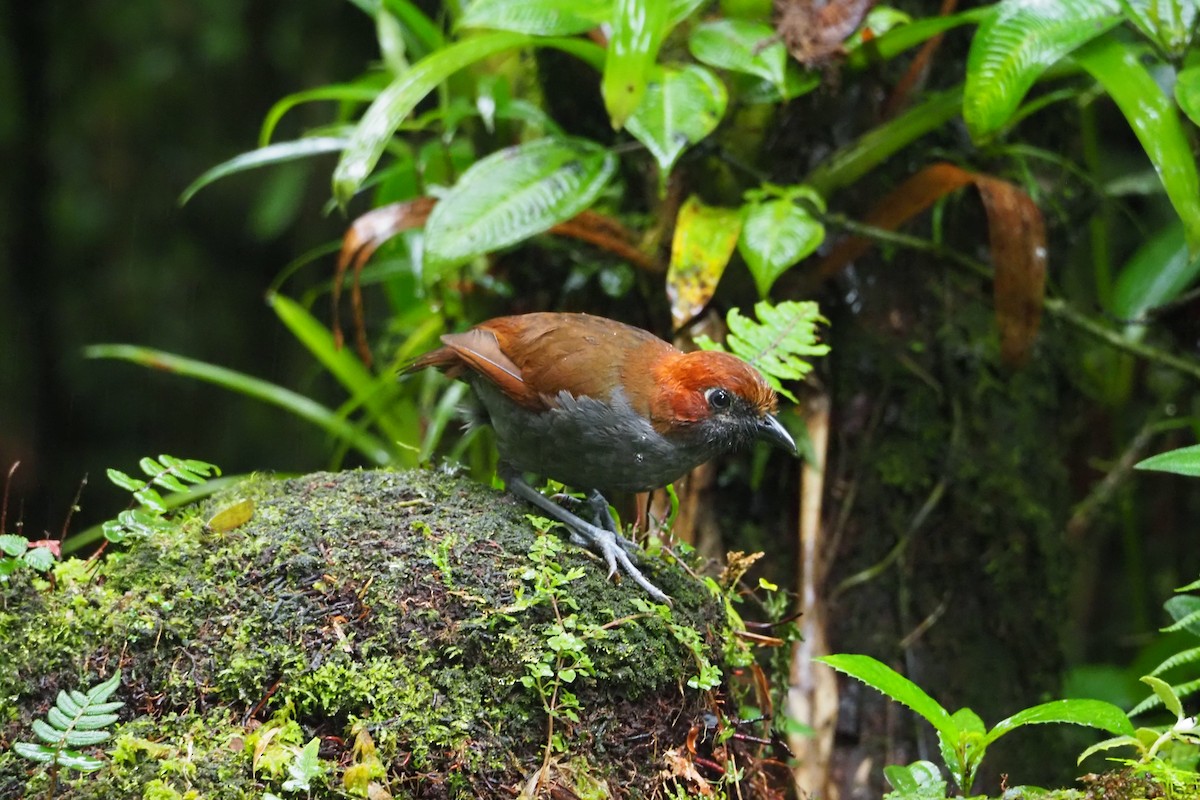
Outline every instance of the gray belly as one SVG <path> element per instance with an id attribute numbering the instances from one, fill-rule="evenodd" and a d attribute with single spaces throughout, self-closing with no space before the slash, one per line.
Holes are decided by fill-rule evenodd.
<path id="1" fill-rule="evenodd" d="M 612 404 L 589 398 L 576 398 L 563 391 L 557 398 L 558 407 L 539 413 L 532 413 L 517 406 L 486 381 L 476 380 L 474 387 L 489 414 L 496 435 L 500 458 L 521 471 L 535 473 L 575 488 L 623 491 L 643 491 L 666 486 L 712 456 L 702 445 L 671 442 L 654 430 L 648 421 L 634 413 L 623 396 L 617 396 Z"/>

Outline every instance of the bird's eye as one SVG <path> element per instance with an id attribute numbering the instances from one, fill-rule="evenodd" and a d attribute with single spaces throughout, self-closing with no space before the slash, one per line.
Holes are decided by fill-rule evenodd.
<path id="1" fill-rule="evenodd" d="M 728 390 L 719 387 L 706 390 L 705 397 L 710 407 L 716 410 L 726 409 L 731 405 L 732 397 Z"/>

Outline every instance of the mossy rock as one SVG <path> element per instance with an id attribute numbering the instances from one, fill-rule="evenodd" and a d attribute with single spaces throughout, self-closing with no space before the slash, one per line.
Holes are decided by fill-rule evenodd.
<path id="1" fill-rule="evenodd" d="M 254 478 L 178 519 L 175 524 L 93 562 L 67 561 L 57 568 L 52 585 L 20 575 L 0 588 L 0 702 L 0 798 L 44 797 L 50 785 L 47 771 L 11 752 L 11 742 L 33 740 L 29 723 L 47 712 L 59 690 L 85 690 L 119 668 L 124 678 L 115 698 L 126 702 L 111 742 L 87 752 L 109 755 L 106 767 L 88 776 L 60 769 L 57 798 L 262 798 L 265 793 L 316 798 L 362 796 L 370 782 L 376 797 L 513 797 L 546 762 L 551 780 L 580 796 L 650 796 L 660 789 L 666 751 L 684 752 L 689 732 L 704 719 L 712 696 L 686 687 L 697 668 L 697 656 L 681 642 L 681 631 L 695 631 L 701 654 L 718 664 L 730 631 L 723 603 L 702 583 L 662 561 L 644 559 L 648 577 L 675 599 L 670 622 L 634 604 L 648 599 L 632 581 L 615 584 L 591 555 L 566 543 L 551 550 L 550 572 L 560 575 L 579 566 L 583 574 L 561 588 L 556 610 L 549 601 L 521 609 L 538 569 L 531 556 L 540 535 L 525 517 L 529 509 L 508 496 L 443 473 L 365 471 L 311 475 L 288 480 Z M 554 722 L 555 749 L 547 750 L 548 718 L 541 695 L 520 680 L 548 649 L 550 624 L 573 612 L 595 670 L 566 686 L 578 697 L 577 723 L 564 716 Z M 307 793 L 291 794 L 283 788 L 301 745 L 319 736 L 320 775 Z M 230 530 L 215 531 L 203 522 L 241 499 L 254 502 L 251 520 Z"/>

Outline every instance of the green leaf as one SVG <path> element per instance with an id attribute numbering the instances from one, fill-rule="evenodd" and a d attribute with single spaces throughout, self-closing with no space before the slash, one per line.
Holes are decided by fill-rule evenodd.
<path id="1" fill-rule="evenodd" d="M 612 21 L 612 30 L 601 85 L 602 96 L 614 129 L 621 129 L 640 104 L 645 93 L 646 83 L 668 27 L 670 7 L 661 0 L 616 0 Z"/>
<path id="2" fill-rule="evenodd" d="M 1194 66 L 1183 69 L 1179 72 L 1176 78 L 1174 93 L 1176 101 L 1181 109 L 1195 125 L 1200 125 L 1200 66 Z"/>
<path id="3" fill-rule="evenodd" d="M 24 555 L 23 559 L 27 566 L 36 571 L 41 572 L 47 572 L 54 566 L 56 559 L 53 553 L 49 548 L 43 547 L 37 547 L 28 550 Z"/>
<path id="4" fill-rule="evenodd" d="M 1136 48 L 1110 35 L 1090 43 L 1075 53 L 1074 59 L 1096 79 L 1116 103 L 1134 131 L 1156 170 L 1170 200 L 1183 224 L 1189 252 L 1200 255 L 1200 179 L 1187 137 L 1174 105 L 1164 94 L 1148 70 L 1142 65 Z"/>
<path id="5" fill-rule="evenodd" d="M 480 255 L 520 242 L 584 211 L 596 200 L 616 169 L 616 157 L 595 143 L 578 138 L 544 138 L 502 150 L 481 160 L 468 169 L 434 209 L 425 227 L 426 276 L 429 281 L 445 270 Z"/>
<path id="6" fill-rule="evenodd" d="M 988 732 L 985 738 L 984 747 L 1007 733 L 1021 726 L 1032 724 L 1065 723 L 1097 728 L 1116 735 L 1131 735 L 1135 730 L 1124 711 L 1113 704 L 1098 700 L 1086 699 L 1064 699 L 1041 704 L 1021 711 L 1001 721 Z"/>
<path id="7" fill-rule="evenodd" d="M 333 188 L 335 199 L 344 206 L 356 192 L 374 168 L 396 130 L 421 100 L 449 76 L 471 64 L 502 51 L 527 45 L 532 41 L 528 36 L 507 32 L 495 32 L 461 41 L 434 52 L 414 65 L 380 92 L 357 124 L 333 173 Z"/>
<path id="8" fill-rule="evenodd" d="M 685 148 L 701 140 L 715 129 L 723 116 L 727 102 L 726 88 L 711 72 L 699 66 L 689 65 L 681 68 L 663 68 L 654 70 L 654 76 L 647 85 L 646 94 L 635 112 L 626 122 L 628 131 L 648 148 L 658 163 L 664 178 Z"/>
<path id="9" fill-rule="evenodd" d="M 1200 445 L 1194 445 L 1162 453 L 1145 459 L 1134 465 L 1134 469 L 1162 471 L 1193 477 L 1200 477 Z"/>
<path id="10" fill-rule="evenodd" d="M 737 247 L 750 270 L 761 297 L 765 298 L 774 282 L 791 267 L 816 250 L 824 240 L 825 230 L 823 224 L 805 208 L 796 204 L 790 197 L 753 202 L 747 205 L 743 226 Z M 797 187 L 803 190 L 802 196 L 820 210 L 824 210 L 824 201 L 817 193 L 806 187 Z"/>
<path id="11" fill-rule="evenodd" d="M 884 776 L 895 791 L 884 795 L 884 800 L 942 800 L 946 797 L 947 784 L 937 766 L 929 761 L 922 760 L 906 766 L 894 765 L 884 766 Z"/>
<path id="12" fill-rule="evenodd" d="M 382 72 L 365 76 L 352 83 L 326 85 L 288 95 L 275 103 L 265 117 L 259 133 L 259 148 L 265 148 L 270 145 L 270 141 L 279 122 L 288 111 L 301 104 L 310 102 L 331 101 L 342 103 L 370 103 L 386 85 L 386 77 Z M 348 140 L 339 139 L 343 147 Z"/>
<path id="13" fill-rule="evenodd" d="M 91 358 L 114 358 L 210 382 L 227 389 L 282 408 L 326 430 L 330 435 L 347 442 L 370 460 L 381 465 L 389 463 L 393 457 L 391 451 L 383 443 L 336 414 L 331 410 L 305 396 L 271 383 L 233 370 L 158 350 L 130 345 L 115 345 L 107 344 L 85 347 L 85 356 Z"/>
<path id="14" fill-rule="evenodd" d="M 1169 683 L 1153 676 L 1143 676 L 1140 680 L 1149 686 L 1165 707 L 1177 719 L 1183 718 L 1184 714 L 1181 702 Z"/>
<path id="15" fill-rule="evenodd" d="M 612 16 L 613 0 L 472 0 L 458 23 L 461 28 L 487 28 L 541 36 L 568 36 L 585 32 L 597 27 Z"/>
<path id="16" fill-rule="evenodd" d="M 12 750 L 27 759 L 41 763 L 52 763 L 55 759 L 55 750 L 44 745 L 25 742 L 14 742 Z"/>
<path id="17" fill-rule="evenodd" d="M 1125 323 L 1124 334 L 1130 340 L 1141 340 L 1148 328 L 1142 321 L 1146 314 L 1155 308 L 1173 300 L 1194 283 L 1200 272 L 1200 257 L 1190 259 L 1182 225 L 1177 220 L 1144 243 L 1121 269 L 1114 288 L 1111 309 L 1114 316 Z"/>
<path id="18" fill-rule="evenodd" d="M 134 478 L 123 472 L 115 469 L 110 468 L 106 470 L 106 474 L 110 481 L 121 488 L 131 492 L 135 492 L 145 488 L 146 482 L 140 479 Z"/>
<path id="19" fill-rule="evenodd" d="M 1089 747 L 1081 753 L 1077 760 L 1077 765 L 1081 763 L 1090 756 L 1096 753 L 1125 746 L 1133 747 L 1140 751 L 1144 751 L 1144 747 L 1139 739 L 1134 736 L 1129 735 L 1111 738 L 1104 740 Z"/>
<path id="20" fill-rule="evenodd" d="M 74 750 L 64 749 L 57 754 L 56 762 L 61 766 L 80 772 L 94 772 L 104 767 L 106 763 L 101 760 L 85 755 Z"/>
<path id="21" fill-rule="evenodd" d="M 700 24 L 692 32 L 688 41 L 689 50 L 696 59 L 710 66 L 762 77 L 782 90 L 785 83 L 785 72 L 787 64 L 787 49 L 771 26 L 765 23 L 739 19 L 726 19 Z"/>
<path id="22" fill-rule="evenodd" d="M 1047 68 L 1092 39 L 1121 22 L 1120 8 L 1114 0 L 1003 0 L 996 6 L 995 13 L 983 20 L 972 42 L 968 56 L 963 105 L 963 116 L 972 137 L 977 140 L 985 139 L 1007 123 L 1028 91 Z"/>
<path id="23" fill-rule="evenodd" d="M 813 659 L 844 673 L 870 686 L 894 701 L 906 706 L 929 722 L 943 739 L 952 742 L 958 741 L 961 733 L 948 712 L 913 682 L 877 660 L 868 656 L 855 654 L 834 654 Z"/>
<path id="24" fill-rule="evenodd" d="M 269 145 L 237 156 L 207 170 L 183 191 L 178 201 L 180 205 L 186 204 L 199 190 L 221 178 L 240 172 L 265 166 L 283 163 L 316 155 L 338 151 L 347 146 L 350 140 L 336 137 L 312 137 Z"/>
<path id="25" fill-rule="evenodd" d="M 6 555 L 15 557 L 23 555 L 28 548 L 28 541 L 22 536 L 11 534 L 0 534 L 0 552 Z"/>
<path id="26" fill-rule="evenodd" d="M 320 763 L 318 754 L 320 742 L 319 737 L 315 737 L 307 743 L 294 760 L 288 767 L 289 777 L 282 785 L 283 790 L 291 792 L 302 791 L 310 791 L 312 781 L 324 774 L 324 768 Z"/>

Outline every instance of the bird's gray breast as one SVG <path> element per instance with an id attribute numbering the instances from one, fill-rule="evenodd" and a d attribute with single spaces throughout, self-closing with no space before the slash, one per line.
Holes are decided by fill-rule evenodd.
<path id="1" fill-rule="evenodd" d="M 554 406 L 544 411 L 534 412 L 519 406 L 486 381 L 476 380 L 475 388 L 489 414 L 496 435 L 500 458 L 520 470 L 539 474 L 575 488 L 626 491 L 643 491 L 663 486 L 677 479 L 708 458 L 707 448 L 684 440 L 670 440 L 657 432 L 647 419 L 636 413 L 620 389 L 607 401 L 585 396 L 577 397 L 563 390 L 554 399 Z"/>

